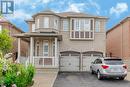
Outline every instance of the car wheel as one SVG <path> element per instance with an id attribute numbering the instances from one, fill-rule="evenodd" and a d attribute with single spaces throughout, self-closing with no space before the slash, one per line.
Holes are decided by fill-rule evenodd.
<path id="1" fill-rule="evenodd" d="M 120 80 L 124 80 L 125 77 L 119 77 Z"/>
<path id="2" fill-rule="evenodd" d="M 90 66 L 90 70 L 91 74 L 94 74 L 94 72 Z"/>
<path id="3" fill-rule="evenodd" d="M 99 72 L 98 70 L 97 75 L 98 80 L 102 80 L 103 78 L 100 73 L 100 70 Z"/>

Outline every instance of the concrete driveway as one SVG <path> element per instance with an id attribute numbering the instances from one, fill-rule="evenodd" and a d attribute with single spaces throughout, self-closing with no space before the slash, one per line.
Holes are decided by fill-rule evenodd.
<path id="1" fill-rule="evenodd" d="M 99 81 L 101 80 L 97 80 L 97 77 L 94 75 L 89 74 L 91 73 L 60 73 L 57 77 L 57 79 L 56 79 L 53 87 L 130 87 L 130 81 L 126 80 L 123 81 L 119 80 L 110 79 Z"/>

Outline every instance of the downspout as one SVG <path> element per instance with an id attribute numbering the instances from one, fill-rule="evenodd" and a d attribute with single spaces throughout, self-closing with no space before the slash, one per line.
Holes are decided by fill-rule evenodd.
<path id="1" fill-rule="evenodd" d="M 130 20 L 129 20 L 129 44 L 130 44 Z M 129 51 L 130 51 L 130 45 L 129 45 Z M 129 57 L 130 55 L 128 56 Z M 130 52 L 129 52 L 130 53 Z"/>
<path id="2" fill-rule="evenodd" d="M 123 59 L 123 24 L 121 24 L 121 56 Z"/>

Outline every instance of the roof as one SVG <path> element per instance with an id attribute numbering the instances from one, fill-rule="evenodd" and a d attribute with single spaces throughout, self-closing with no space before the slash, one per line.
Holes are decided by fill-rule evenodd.
<path id="1" fill-rule="evenodd" d="M 62 35 L 57 34 L 53 33 L 49 33 L 48 31 L 48 33 L 46 32 L 42 33 L 44 32 L 41 33 L 37 32 L 33 32 L 29 33 L 15 34 L 13 35 L 14 37 L 23 38 L 36 37 L 44 37 L 42 36 L 47 37 L 58 37 L 58 40 L 62 40 Z"/>
<path id="2" fill-rule="evenodd" d="M 60 16 L 58 15 L 54 12 L 51 10 L 45 10 L 40 12 L 39 12 L 33 15 L 32 17 L 34 17 L 41 14 L 51 15 Z"/>
<path id="3" fill-rule="evenodd" d="M 89 14 L 78 12 L 64 12 L 60 13 L 55 13 L 61 17 L 91 17 L 104 18 L 108 18 L 106 17 L 101 16 L 97 16 L 90 14 Z"/>
<path id="4" fill-rule="evenodd" d="M 44 15 L 42 14 L 49 15 L 54 15 L 60 17 L 91 17 L 100 18 L 109 19 L 107 17 L 94 15 L 90 14 L 88 14 L 80 12 L 67 12 L 55 13 L 54 11 L 50 10 L 46 10 L 39 12 L 35 14 L 32 16 L 33 18 L 37 16 L 38 15 Z M 26 20 L 26 22 L 31 22 L 35 20 L 33 19 L 28 19 L 30 20 Z"/>
<path id="5" fill-rule="evenodd" d="M 110 32 L 120 25 L 126 21 L 130 18 L 130 16 L 127 17 L 122 20 L 117 24 L 107 31 L 106 33 L 109 33 Z"/>
<path id="6" fill-rule="evenodd" d="M 23 33 L 25 32 L 20 29 L 21 28 L 15 27 L 17 26 L 11 23 L 11 22 L 4 17 L 0 17 L 0 23 L 8 23 L 14 27 L 19 31 Z"/>

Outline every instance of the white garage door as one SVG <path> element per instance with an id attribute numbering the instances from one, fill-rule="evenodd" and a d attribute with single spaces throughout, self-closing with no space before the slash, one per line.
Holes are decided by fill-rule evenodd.
<path id="1" fill-rule="evenodd" d="M 83 56 L 83 69 L 82 67 L 83 71 L 90 71 L 90 67 L 91 63 L 92 62 L 98 57 L 88 56 Z"/>
<path id="2" fill-rule="evenodd" d="M 85 71 L 90 71 L 90 67 L 91 63 L 92 62 L 99 57 L 103 55 L 100 53 L 89 53 L 87 54 L 83 54 L 83 65 L 82 70 Z"/>
<path id="3" fill-rule="evenodd" d="M 79 71 L 79 56 L 72 56 L 70 53 L 69 56 L 61 56 L 60 61 L 60 71 Z"/>

